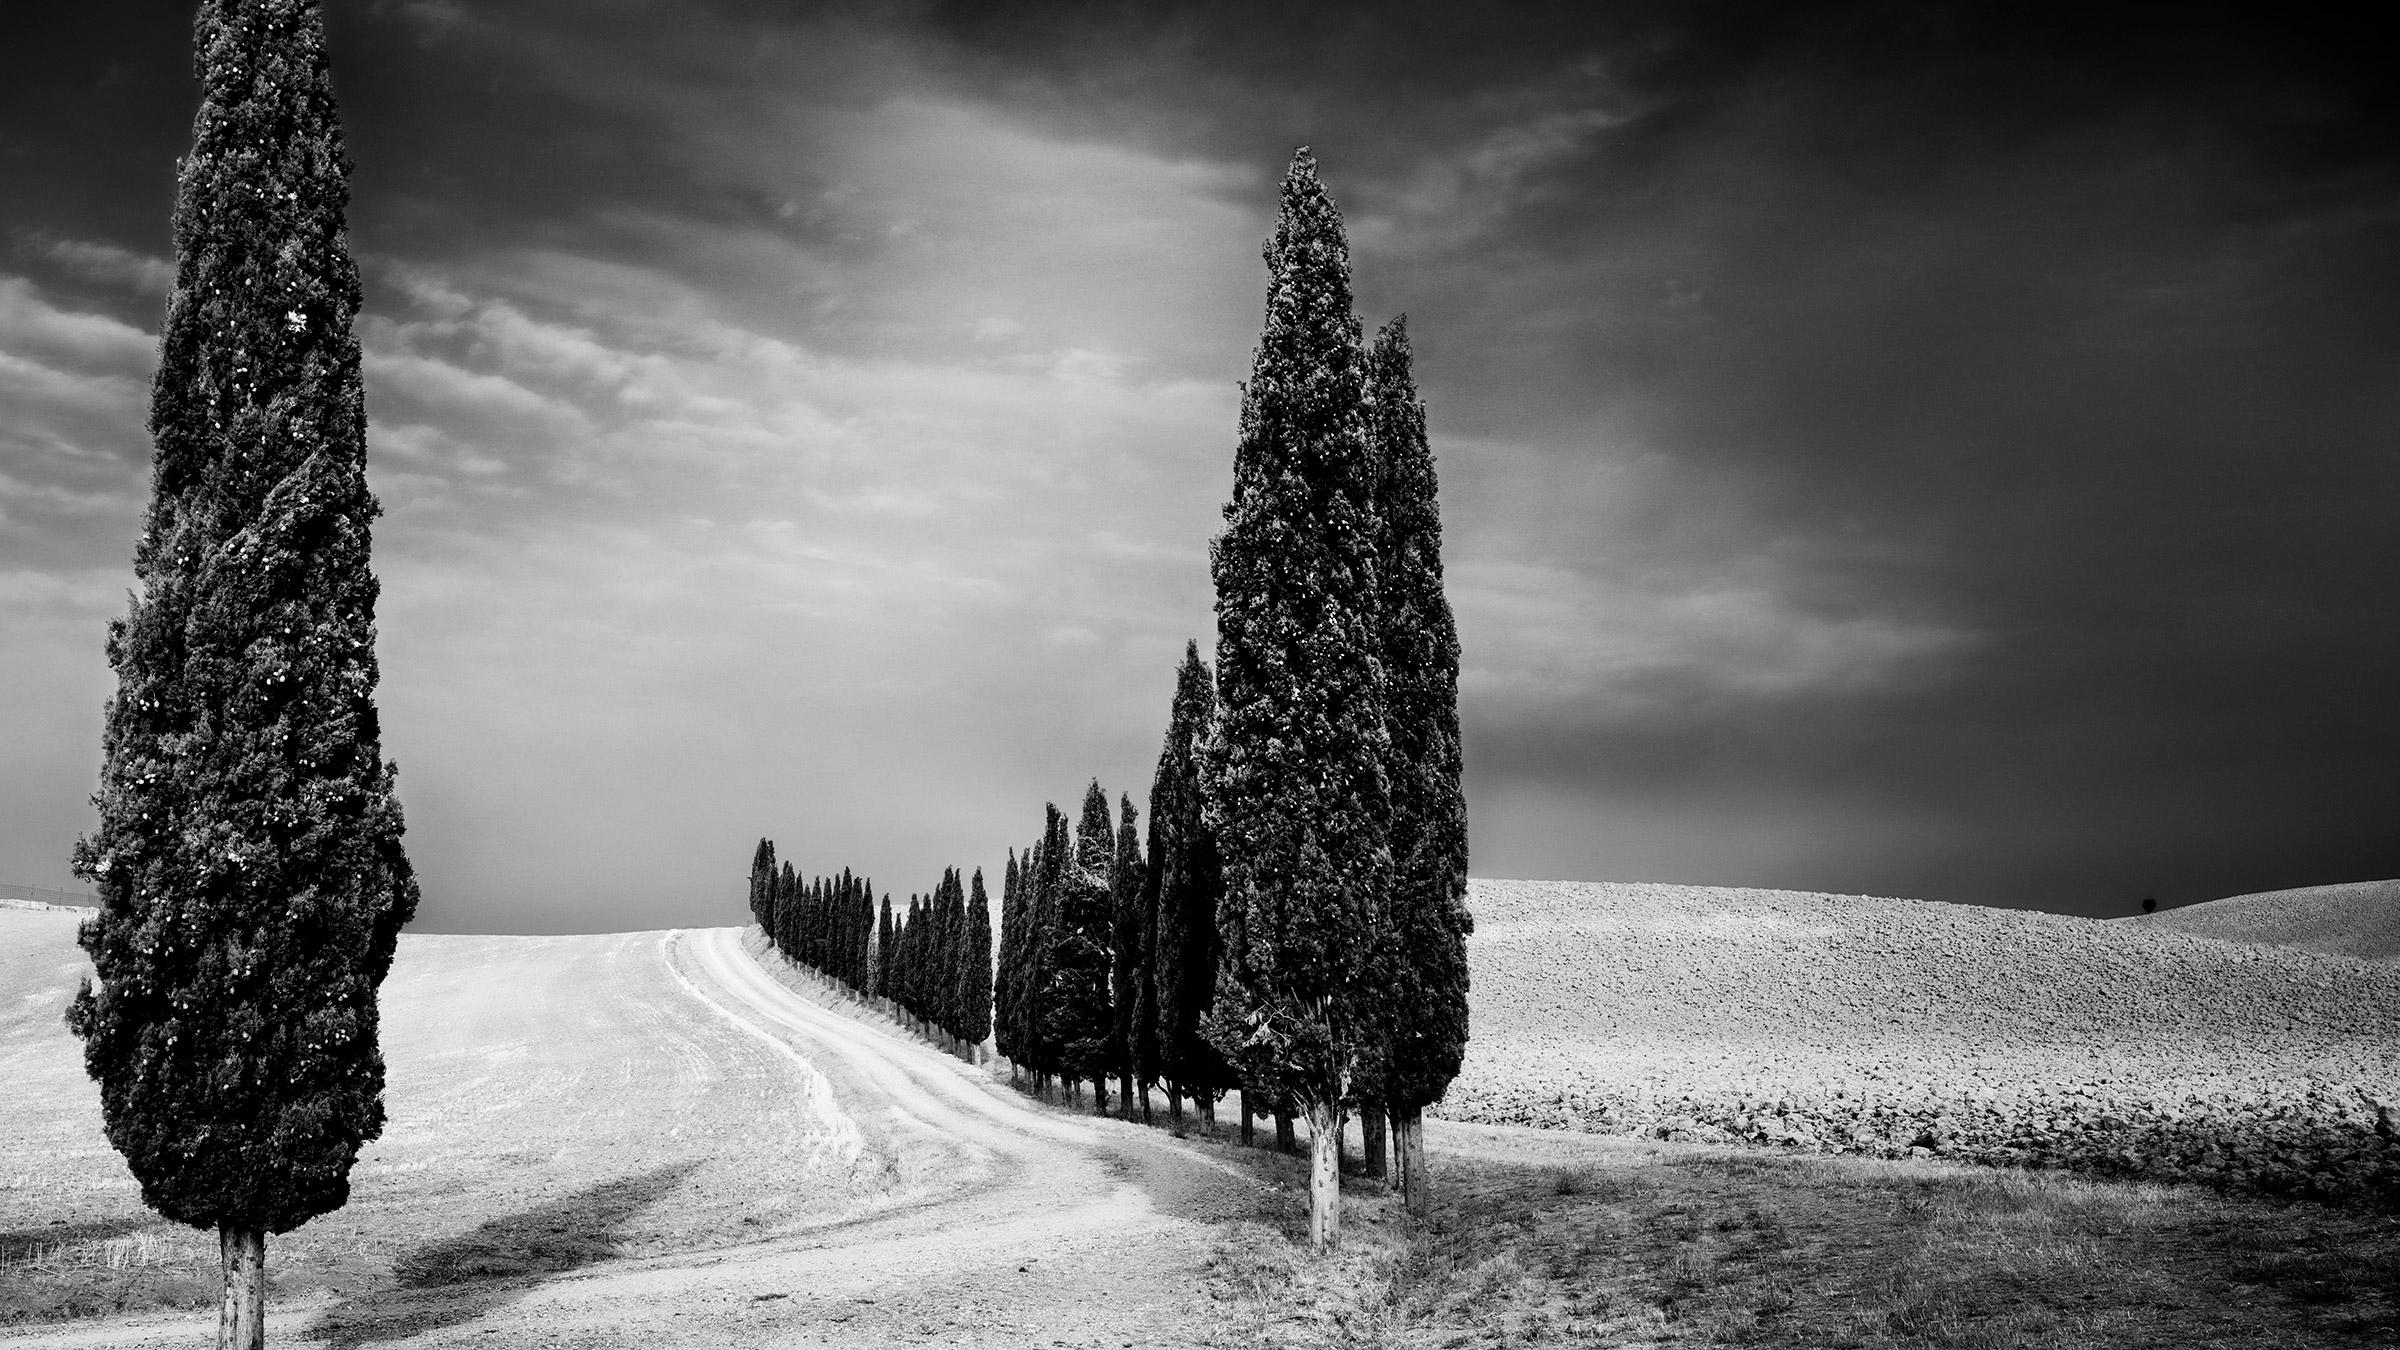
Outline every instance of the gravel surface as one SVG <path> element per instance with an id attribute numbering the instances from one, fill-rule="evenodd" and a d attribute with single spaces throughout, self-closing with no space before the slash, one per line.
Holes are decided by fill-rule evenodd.
<path id="1" fill-rule="evenodd" d="M 2239 896 L 2118 920 L 2124 924 L 2160 931 L 2248 943 L 2274 945 L 2383 962 L 2400 962 L 2400 879 L 2292 889 Z"/>
<path id="2" fill-rule="evenodd" d="M 1474 881 L 1473 1024 L 1467 1066 L 1440 1112 L 1458 1119 L 1890 1156 L 1930 1153 L 1973 1161 L 2044 1165 L 2336 1197 L 2399 1190 L 2400 966 L 2273 946 L 2236 944 L 2133 924 L 1910 900 L 1668 885 Z"/>

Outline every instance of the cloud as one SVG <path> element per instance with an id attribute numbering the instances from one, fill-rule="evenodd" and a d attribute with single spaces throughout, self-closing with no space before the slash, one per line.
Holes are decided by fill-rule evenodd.
<path id="1" fill-rule="evenodd" d="M 60 266 L 81 277 L 117 287 L 147 299 L 164 302 L 174 284 L 175 265 L 167 259 L 141 254 L 110 243 L 88 240 L 52 239 L 41 245 L 39 251 Z"/>
<path id="2" fill-rule="evenodd" d="M 1147 774 L 1184 640 L 1210 633 L 1207 563 L 1263 288 L 1259 256 L 1285 155 L 1308 142 L 1351 221 L 1361 313 L 1409 312 L 1442 475 L 1453 598 L 1464 634 L 1478 862 L 2073 905 L 2127 883 L 2170 896 L 2390 869 L 2393 538 L 2392 125 L 2372 44 L 2186 10 L 2136 24 L 1949 4 L 1911 11 L 1742 6 L 1286 7 L 584 5 L 535 0 L 505 8 L 379 2 L 330 16 L 357 174 L 350 227 L 362 259 L 390 729 L 437 924 L 733 919 L 732 901 L 696 879 L 767 832 L 808 856 L 918 875 L 1025 841 L 1039 800 Z M 188 120 L 187 30 L 119 34 L 66 8 L 43 30 L 136 71 L 102 98 L 59 43 L 27 42 L 0 162 L 0 209 L 26 276 L 0 279 L 0 575 L 118 576 L 139 513 L 145 401 L 171 163 Z M 18 703 L 97 710 L 99 604 L 6 635 L 48 682 Z M 78 798 L 97 730 L 53 756 L 51 798 Z"/>
<path id="3" fill-rule="evenodd" d="M 1770 588 L 1738 585 L 1704 571 L 1652 580 L 1654 589 L 1555 565 L 1497 562 L 1451 568 L 1448 587 L 1464 636 L 1474 639 L 1461 681 L 1465 697 L 1523 708 L 1545 718 L 1606 723 L 1638 720 L 1679 702 L 1735 699 L 1770 703 L 1834 693 L 1858 697 L 1927 677 L 1977 645 L 1970 632 L 1875 614 L 1821 614 Z"/>

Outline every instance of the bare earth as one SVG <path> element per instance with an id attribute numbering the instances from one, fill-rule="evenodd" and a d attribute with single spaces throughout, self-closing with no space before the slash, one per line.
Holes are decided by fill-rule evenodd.
<path id="1" fill-rule="evenodd" d="M 2382 962 L 2400 962 L 2400 879 L 2299 888 L 2237 896 L 2118 920 L 2124 924 L 2201 937 L 2291 947 L 2325 954 Z"/>
<path id="2" fill-rule="evenodd" d="M 269 1244 L 281 1299 L 269 1310 L 271 1344 L 340 1346 L 915 1345 L 1208 1345 L 1213 1314 L 1203 1290 L 1212 1214 L 1254 1209 L 1261 1184 L 1160 1132 L 1045 1109 L 927 1046 L 842 1015 L 767 975 L 727 929 L 549 939 L 408 938 L 385 996 L 393 1128 L 361 1161 L 352 1205 Z M 155 1250 L 127 1276 L 184 1266 L 203 1299 L 213 1275 L 213 1243 L 148 1219 L 99 1131 L 96 1098 L 56 1017 L 76 975 L 71 920 L 10 913 L 0 923 L 49 922 L 60 935 L 0 934 L 14 968 L 0 968 L 0 989 L 15 991 L 0 1038 L 0 1080 L 31 1087 L 0 1104 L 0 1136 L 11 1140 L 0 1197 L 2 1281 L 32 1281 L 43 1269 L 24 1254 L 45 1236 L 103 1244 L 146 1233 L 194 1250 Z M 11 1345 L 77 1347 L 207 1345 L 214 1315 L 166 1310 L 0 1330 Z M 660 1051 L 620 1053 L 645 1038 Z"/>

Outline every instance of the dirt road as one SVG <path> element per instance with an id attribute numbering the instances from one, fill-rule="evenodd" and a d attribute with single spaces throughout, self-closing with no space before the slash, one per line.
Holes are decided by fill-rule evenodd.
<path id="1" fill-rule="evenodd" d="M 669 932 L 653 949 L 683 993 L 801 1070 L 794 1078 L 820 1149 L 903 1158 L 911 1179 L 892 1202 L 793 1235 L 709 1250 L 593 1261 L 578 1268 L 511 1279 L 419 1280 L 346 1294 L 323 1293 L 270 1308 L 271 1345 L 532 1347 L 889 1345 L 1042 1346 L 1209 1345 L 1212 1311 L 1199 1275 L 1210 1245 L 1209 1217 L 1254 1208 L 1260 1182 L 1156 1131 L 1066 1114 L 1024 1100 L 977 1071 L 914 1040 L 845 1015 L 778 982 L 743 949 L 737 929 Z M 28 1347 L 184 1347 L 210 1344 L 214 1320 L 193 1314 L 158 1314 L 0 1331 L 0 1340 Z"/>

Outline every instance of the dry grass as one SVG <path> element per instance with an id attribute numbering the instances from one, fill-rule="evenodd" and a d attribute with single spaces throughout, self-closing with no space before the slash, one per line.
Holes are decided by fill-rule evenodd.
<path id="1" fill-rule="evenodd" d="M 1777 1157 L 1712 1150 L 1601 1144 L 1588 1162 L 1541 1166 L 1444 1158 L 1440 1203 L 1425 1223 L 1411 1222 L 1369 1185 L 1347 1209 L 1347 1245 L 1329 1258 L 1311 1257 L 1285 1234 L 1259 1224 L 1230 1235 L 1211 1268 L 1239 1344 L 1286 1347 L 1717 1346 L 1807 1347 L 1811 1350 L 2079 1350 L 2083 1347 L 2287 1347 L 2311 1350 L 2400 1345 L 2400 1222 L 2391 1217 L 2168 1187 L 1915 1163 Z"/>

